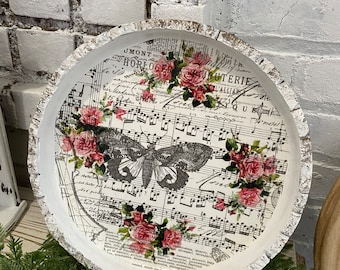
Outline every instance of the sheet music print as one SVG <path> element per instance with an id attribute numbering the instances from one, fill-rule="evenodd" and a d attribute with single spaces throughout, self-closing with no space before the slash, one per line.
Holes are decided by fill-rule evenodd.
<path id="1" fill-rule="evenodd" d="M 142 102 L 140 98 L 144 86 L 139 84 L 140 77 L 134 74 L 142 68 L 152 69 L 152 64 L 164 49 L 180 51 L 182 41 L 173 39 L 155 39 L 125 49 L 93 67 L 83 77 L 70 91 L 60 111 L 59 118 L 65 121 L 83 105 L 97 105 L 105 93 L 127 112 L 122 122 L 113 117 L 103 124 L 109 129 L 101 139 L 106 141 L 110 147 L 111 161 L 105 176 L 94 176 L 87 168 L 74 169 L 74 165 L 68 161 L 72 157 L 62 152 L 60 148 L 62 135 L 58 129 L 56 139 L 56 161 L 60 176 L 60 190 L 72 218 L 79 229 L 98 246 L 110 254 L 117 256 L 133 258 L 147 264 L 151 262 L 136 254 L 131 254 L 127 246 L 123 248 L 117 233 L 118 227 L 122 226 L 122 205 L 126 202 L 135 206 L 142 204 L 147 211 L 153 211 L 154 219 L 160 222 L 166 217 L 172 222 L 186 218 L 196 225 L 195 232 L 197 236 L 183 244 L 175 253 L 183 256 L 178 261 L 175 256 L 158 257 L 156 264 L 162 266 L 171 265 L 181 269 L 196 269 L 224 261 L 236 254 L 245 251 L 263 232 L 276 207 L 281 191 L 280 187 L 274 191 L 266 204 L 260 203 L 254 208 L 247 208 L 243 216 L 238 220 L 226 211 L 220 211 L 214 208 L 217 196 L 227 201 L 233 194 L 228 185 L 236 179 L 236 175 L 226 170 L 227 164 L 222 158 L 226 153 L 225 140 L 236 135 L 243 141 L 251 144 L 255 140 L 259 140 L 268 147 L 268 154 L 275 155 L 278 161 L 277 173 L 284 184 L 288 161 L 288 140 L 285 125 L 280 115 L 252 73 L 226 52 L 221 52 L 208 45 L 187 41 L 188 46 L 192 46 L 210 54 L 215 65 L 220 68 L 221 82 L 217 83 L 215 91 L 219 98 L 219 103 L 216 108 L 193 107 L 181 98 L 174 98 L 179 93 L 175 88 L 170 96 L 164 89 L 155 90 L 156 102 Z M 187 145 L 191 145 L 190 155 L 180 156 L 179 160 L 185 160 L 187 167 L 191 156 L 197 160 L 201 157 L 200 166 L 193 168 L 182 167 L 181 171 L 182 175 L 165 184 L 158 178 L 154 167 L 147 178 L 141 171 L 148 171 L 146 162 L 130 164 L 136 171 L 128 182 L 118 176 L 119 165 L 129 161 L 122 156 L 119 160 L 114 152 L 116 141 L 110 142 L 110 136 L 117 132 L 137 148 L 155 164 L 157 154 L 168 151 L 163 149 L 183 150 Z M 178 166 L 169 163 L 169 168 Z M 208 153 L 206 157 L 202 157 L 203 153 Z M 182 180 L 174 185 L 178 179 Z"/>

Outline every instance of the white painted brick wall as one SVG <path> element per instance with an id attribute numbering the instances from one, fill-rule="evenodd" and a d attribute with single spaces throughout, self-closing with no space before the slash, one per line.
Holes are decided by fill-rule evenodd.
<path id="1" fill-rule="evenodd" d="M 18 15 L 25 16 L 40 18 L 49 18 L 61 20 L 69 20 L 70 14 L 69 0 L 57 0 L 59 1 L 51 0 L 31 0 L 27 1 L 19 0 L 9 0 L 10 7 L 14 14 Z"/>
<path id="2" fill-rule="evenodd" d="M 340 131 L 340 115 L 326 115 L 321 113 L 315 114 L 308 113 L 307 118 L 310 128 L 312 139 L 313 150 L 321 153 L 325 153 L 329 156 L 339 158 L 340 148 L 340 141 L 339 137 Z M 338 164 L 338 165 L 340 169 L 340 164 Z"/>
<path id="3" fill-rule="evenodd" d="M 54 72 L 60 65 L 65 58 L 73 52 L 74 48 L 74 36 L 67 32 L 58 32 L 60 31 L 53 32 L 43 31 L 39 29 L 34 29 L 26 30 L 18 29 L 17 34 L 20 56 L 23 67 L 25 69 L 33 71 L 41 71 Z"/>
<path id="4" fill-rule="evenodd" d="M 339 4 L 338 0 L 297 0 L 275 1 L 264 1 L 260 0 L 244 1 L 232 0 L 227 2 L 228 10 L 223 11 L 229 13 L 234 18 L 224 19 L 216 15 L 215 17 L 220 18 L 221 28 L 230 29 L 238 33 L 252 33 L 256 34 L 273 33 L 278 33 L 281 35 L 291 35 L 301 37 L 305 39 L 325 40 L 327 38 L 336 41 L 340 41 L 340 30 L 336 23 L 339 17 Z M 220 11 L 216 9 L 215 14 L 218 14 Z M 217 0 L 219 3 L 221 0 Z"/>
<path id="5" fill-rule="evenodd" d="M 185 5 L 173 4 L 169 3 L 171 4 L 162 4 L 164 5 L 156 4 L 152 4 L 152 8 L 151 9 L 153 18 L 164 19 L 171 19 L 186 20 L 199 22 L 203 22 L 204 20 L 205 14 L 204 16 L 205 5 Z"/>
<path id="6" fill-rule="evenodd" d="M 7 29 L 5 28 L 0 28 L 0 66 L 8 67 L 12 66 L 12 63 L 10 51 L 9 44 L 7 36 Z"/>
<path id="7" fill-rule="evenodd" d="M 158 5 L 176 5 L 180 8 L 183 6 L 187 6 L 204 5 L 206 4 L 210 1 L 208 0 L 153 0 L 152 3 Z"/>
<path id="8" fill-rule="evenodd" d="M 310 100 L 316 100 L 321 103 L 334 103 L 340 105 L 340 81 L 336 78 L 340 78 L 340 57 L 328 56 L 330 57 L 324 56 L 325 57 L 314 59 L 316 58 L 308 59 L 307 61 L 307 65 L 304 71 L 304 79 L 303 77 L 304 86 L 300 95 L 305 97 Z"/>
<path id="9" fill-rule="evenodd" d="M 93 24 L 112 25 L 117 25 L 146 19 L 146 0 L 103 0 L 96 1 L 90 0 L 81 0 L 81 12 L 85 22 Z"/>

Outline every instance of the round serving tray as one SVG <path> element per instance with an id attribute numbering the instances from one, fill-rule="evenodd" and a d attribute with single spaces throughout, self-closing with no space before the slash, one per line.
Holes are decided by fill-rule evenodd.
<path id="1" fill-rule="evenodd" d="M 151 20 L 120 26 L 102 34 L 75 50 L 55 73 L 39 105 L 31 126 L 28 161 L 33 191 L 42 209 L 48 227 L 53 236 L 79 261 L 95 269 L 261 269 L 280 251 L 298 224 L 309 193 L 312 168 L 309 132 L 303 113 L 292 90 L 283 80 L 276 69 L 254 49 L 235 36 L 202 24 L 183 21 Z"/>

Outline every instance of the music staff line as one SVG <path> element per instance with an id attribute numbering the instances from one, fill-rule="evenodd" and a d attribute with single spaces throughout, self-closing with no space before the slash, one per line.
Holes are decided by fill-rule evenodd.
<path id="1" fill-rule="evenodd" d="M 165 136 L 167 135 L 160 136 L 155 133 L 151 134 L 150 133 L 146 134 L 140 131 L 122 130 L 121 132 L 125 135 L 140 143 L 146 144 L 150 143 L 150 141 L 161 147 L 165 147 L 170 145 L 177 144 L 186 143 L 183 141 L 174 139 L 170 136 Z M 220 176 L 224 174 L 229 174 L 229 176 L 223 176 L 223 178 L 232 178 L 231 173 L 225 170 L 225 168 L 215 167 L 206 165 L 200 169 L 200 172 L 204 172 L 204 174 L 211 174 L 212 171 L 214 175 L 215 174 L 219 174 Z M 213 151 L 210 159 L 222 160 L 223 158 L 228 152 L 225 148 L 219 148 L 212 146 Z M 288 162 L 289 161 L 277 158 L 277 168 L 276 173 L 281 174 L 285 174 L 287 169 Z M 226 166 L 229 163 L 225 163 Z"/>
<path id="2" fill-rule="evenodd" d="M 197 188 L 187 186 L 183 190 L 179 191 L 175 191 L 159 188 L 156 184 L 150 189 L 146 190 L 139 186 L 130 183 L 116 182 L 112 182 L 111 189 L 109 186 L 105 186 L 105 189 L 111 190 L 118 194 L 128 194 L 133 198 L 142 197 L 150 201 L 155 202 L 161 203 L 162 200 L 164 205 L 175 205 L 179 204 L 188 208 L 197 209 L 203 209 L 209 206 L 217 211 L 214 206 L 217 200 L 217 198 L 222 199 L 226 202 L 231 198 L 223 192 L 216 189 L 212 189 L 208 187 L 205 188 L 201 186 Z M 263 207 L 259 204 L 256 208 L 250 208 L 246 209 L 244 214 L 249 217 L 252 212 L 261 212 Z"/>
<path id="3" fill-rule="evenodd" d="M 280 128 L 271 128 L 268 130 L 256 127 L 255 124 L 253 128 L 244 125 L 230 124 L 223 120 L 221 128 L 221 122 L 213 119 L 207 119 L 198 117 L 194 118 L 175 113 L 171 111 L 162 112 L 161 110 L 158 110 L 146 108 L 136 108 L 125 104 L 128 113 L 124 123 L 129 124 L 136 122 L 152 125 L 155 125 L 160 122 L 162 131 L 168 132 L 170 124 L 172 127 L 172 131 L 181 133 L 190 136 L 195 137 L 200 133 L 202 140 L 210 144 L 212 140 L 221 141 L 225 140 L 229 136 L 239 136 L 241 128 L 242 130 L 242 135 L 248 135 L 248 138 L 256 132 L 256 136 L 267 141 L 268 148 L 274 151 L 285 143 L 286 137 L 286 131 L 282 128 L 284 123 L 281 123 Z M 97 103 L 100 98 L 98 93 L 101 85 L 102 76 L 100 74 L 99 70 L 103 69 L 102 65 L 98 65 L 89 76 L 92 78 L 91 89 L 92 102 Z M 79 94 L 77 94 L 75 88 L 70 92 L 68 98 L 65 102 L 64 109 L 69 109 L 68 115 L 70 114 L 73 108 L 79 108 L 81 105 L 81 100 L 84 90 L 84 84 Z M 172 138 L 172 143 L 180 142 L 180 136 Z M 60 113 L 60 118 L 63 118 L 63 109 Z M 92 98 L 94 94 L 96 97 Z"/>
<path id="4" fill-rule="evenodd" d="M 272 143 L 271 147 L 284 144 L 286 139 L 287 135 L 282 122 L 280 123 L 280 127 L 266 129 L 254 126 L 254 127 L 232 123 L 225 121 L 216 120 L 212 118 L 192 117 L 180 114 L 170 111 L 165 111 L 143 107 L 137 108 L 125 103 L 123 106 L 128 112 L 124 121 L 124 125 L 139 123 L 146 124 L 150 126 L 156 125 L 160 125 L 161 131 L 168 132 L 173 131 L 179 133 L 183 133 L 187 136 L 196 137 L 200 132 L 202 140 L 210 143 L 213 138 L 217 141 L 225 141 L 228 137 L 237 136 L 242 132 L 242 136 L 249 137 L 255 137 Z"/>
<path id="5" fill-rule="evenodd" d="M 187 219 L 193 222 L 196 226 L 197 236 L 190 241 L 200 245 L 216 247 L 223 247 L 232 249 L 234 251 L 239 251 L 246 247 L 246 245 L 240 244 L 232 240 L 235 235 L 256 238 L 263 232 L 264 227 L 256 225 L 248 225 L 242 222 L 230 222 L 227 217 L 223 218 L 216 216 L 207 216 L 206 212 L 202 211 L 200 215 L 196 215 L 191 213 L 181 211 L 177 211 L 175 207 L 171 208 L 154 206 L 143 204 L 146 212 L 152 211 L 155 217 L 159 217 L 168 216 L 175 220 L 180 220 Z M 123 222 L 123 216 L 119 210 L 122 202 L 113 197 L 102 196 L 100 201 L 98 217 L 98 220 L 106 223 L 115 225 L 122 226 Z M 109 205 L 112 210 L 111 213 L 107 208 L 107 201 L 110 201 Z M 129 201 L 129 203 L 138 203 Z"/>

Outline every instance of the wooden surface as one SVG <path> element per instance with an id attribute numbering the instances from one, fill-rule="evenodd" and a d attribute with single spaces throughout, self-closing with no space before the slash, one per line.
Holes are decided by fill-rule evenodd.
<path id="1" fill-rule="evenodd" d="M 43 242 L 46 238 L 48 231 L 39 206 L 35 200 L 31 189 L 27 188 L 19 187 L 19 192 L 21 200 L 27 201 L 28 206 L 22 217 L 19 221 L 13 228 L 10 232 L 15 238 L 21 238 L 23 241 L 23 247 L 24 251 L 29 252 L 38 249 Z"/>
<path id="2" fill-rule="evenodd" d="M 315 270 L 340 270 L 340 176 L 328 195 L 322 208 L 319 216 L 317 224 L 315 233 L 314 246 L 314 262 Z"/>

